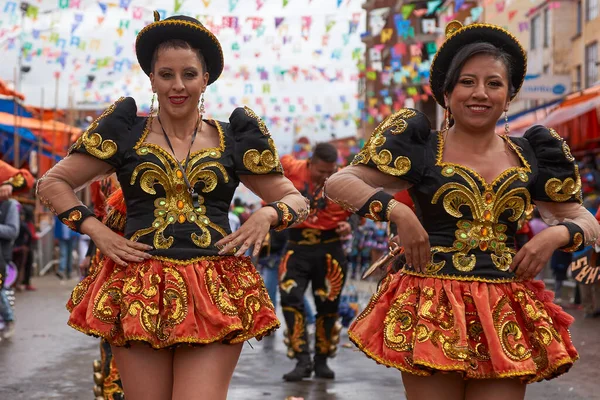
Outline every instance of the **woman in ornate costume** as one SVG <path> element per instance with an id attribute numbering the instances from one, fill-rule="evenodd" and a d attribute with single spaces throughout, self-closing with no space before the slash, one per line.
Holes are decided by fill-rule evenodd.
<path id="1" fill-rule="evenodd" d="M 568 331 L 572 318 L 552 302 L 552 295 L 541 282 L 532 280 L 545 265 L 555 249 L 573 251 L 597 239 L 599 225 L 581 205 L 579 172 L 567 145 L 553 130 L 535 125 L 521 138 L 495 135 L 495 125 L 521 87 L 526 72 L 526 53 L 514 36 L 500 27 L 486 24 L 462 25 L 454 20 L 446 29 L 446 39 L 432 61 L 430 83 L 437 102 L 446 109 L 446 124 L 440 132 L 432 131 L 426 117 L 417 110 L 403 109 L 381 123 L 351 166 L 332 176 L 326 185 L 326 195 L 360 214 L 376 220 L 389 220 L 400 226 L 397 237 L 404 250 L 405 263 L 401 271 L 386 276 L 369 304 L 349 330 L 351 340 L 365 353 L 377 362 L 400 370 L 409 399 L 523 399 L 527 383 L 553 378 L 567 371 L 578 357 Z M 551 227 L 534 237 L 517 252 L 514 247 L 518 221 L 533 201 Z M 392 194 L 408 187 L 417 213 L 393 199 Z"/>
<path id="2" fill-rule="evenodd" d="M 176 15 L 160 22 L 156 12 L 154 21 L 139 32 L 136 42 L 136 53 L 142 69 L 149 77 L 160 106 L 157 116 L 136 117 L 137 109 L 133 98 L 122 98 L 104 112 L 73 145 L 67 157 L 47 173 L 38 185 L 38 196 L 71 228 L 89 235 L 104 257 L 99 266 L 75 288 L 67 306 L 70 311 L 69 325 L 85 333 L 102 337 L 110 343 L 121 377 L 127 399 L 225 399 L 229 383 L 244 341 L 269 334 L 280 325 L 259 274 L 244 253 L 252 245 L 256 256 L 270 227 L 282 229 L 301 221 L 307 213 L 305 200 L 282 173 L 276 149 L 263 121 L 250 108 L 236 108 L 227 123 L 203 119 L 203 92 L 223 71 L 223 54 L 217 38 L 195 19 Z M 124 236 L 119 235 L 100 222 L 75 196 L 75 189 L 115 171 L 123 191 L 127 211 Z M 234 191 L 241 181 L 269 204 L 253 214 L 239 230 L 231 235 L 227 215 Z"/>

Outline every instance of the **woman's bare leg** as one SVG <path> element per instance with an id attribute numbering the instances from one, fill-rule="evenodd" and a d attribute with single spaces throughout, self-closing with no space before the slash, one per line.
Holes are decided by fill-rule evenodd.
<path id="1" fill-rule="evenodd" d="M 173 387 L 173 350 L 156 350 L 144 344 L 134 344 L 129 348 L 111 346 L 112 352 L 114 357 L 120 374 L 127 400 L 161 400 L 170 399 Z"/>
<path id="2" fill-rule="evenodd" d="M 218 343 L 215 343 L 201 347 L 180 347 L 175 350 L 173 368 L 174 380 L 173 385 L 172 400 L 198 400 L 202 399 L 221 400 L 226 400 L 229 384 L 240 355 L 243 344 L 230 345 Z"/>
<path id="3" fill-rule="evenodd" d="M 436 373 L 431 376 L 424 377 L 402 372 L 402 379 L 406 392 L 408 400 L 430 400 L 434 399 L 455 400 L 464 400 L 465 392 L 465 381 L 459 373 Z"/>
<path id="4" fill-rule="evenodd" d="M 483 379 L 481 380 L 468 380 L 466 385 L 465 400 L 478 400 L 482 399 L 491 400 L 524 400 L 526 389 L 526 384 L 516 379 Z"/>

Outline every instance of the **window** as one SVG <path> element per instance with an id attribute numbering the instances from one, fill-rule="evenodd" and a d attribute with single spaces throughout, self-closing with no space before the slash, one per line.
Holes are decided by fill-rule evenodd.
<path id="1" fill-rule="evenodd" d="M 544 25 L 543 30 L 544 28 L 543 35 L 543 44 L 544 48 L 548 48 L 549 47 L 550 35 L 550 27 L 549 14 L 549 10 L 545 9 L 543 13 L 543 21 Z"/>
<path id="2" fill-rule="evenodd" d="M 547 63 L 545 66 L 544 64 L 543 71 L 543 75 L 548 75 L 550 72 L 550 67 Z"/>
<path id="3" fill-rule="evenodd" d="M 598 79 L 598 43 L 594 41 L 594 43 L 587 45 L 585 49 L 585 62 L 586 66 L 585 87 L 587 88 L 592 86 Z"/>
<path id="4" fill-rule="evenodd" d="M 577 65 L 575 68 L 575 79 L 573 83 L 573 91 L 579 91 L 582 89 L 581 84 L 581 79 L 582 69 L 581 65 Z"/>
<path id="5" fill-rule="evenodd" d="M 530 49 L 533 50 L 537 48 L 537 38 L 539 30 L 539 19 L 540 19 L 539 15 L 532 18 L 531 23 L 530 36 L 531 34 L 530 41 Z"/>
<path id="6" fill-rule="evenodd" d="M 599 13 L 599 0 L 586 0 L 586 21 L 590 21 L 598 17 Z"/>
<path id="7" fill-rule="evenodd" d="M 577 12 L 576 31 L 576 35 L 580 35 L 582 32 L 582 23 L 583 13 L 582 0 L 577 1 Z"/>

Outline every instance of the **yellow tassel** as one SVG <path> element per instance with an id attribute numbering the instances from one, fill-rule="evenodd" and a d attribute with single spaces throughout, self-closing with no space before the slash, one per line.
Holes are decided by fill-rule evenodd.
<path id="1" fill-rule="evenodd" d="M 160 15 L 158 11 L 156 10 L 153 11 L 154 17 L 154 21 L 156 22 L 160 21 Z"/>

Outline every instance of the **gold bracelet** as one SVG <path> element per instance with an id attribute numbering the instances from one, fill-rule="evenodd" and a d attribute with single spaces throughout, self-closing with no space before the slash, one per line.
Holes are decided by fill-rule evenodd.
<path id="1" fill-rule="evenodd" d="M 389 201 L 389 202 L 386 209 L 385 218 L 386 221 L 390 221 L 391 219 L 391 214 L 393 210 L 400 202 L 394 199 L 393 199 Z"/>

